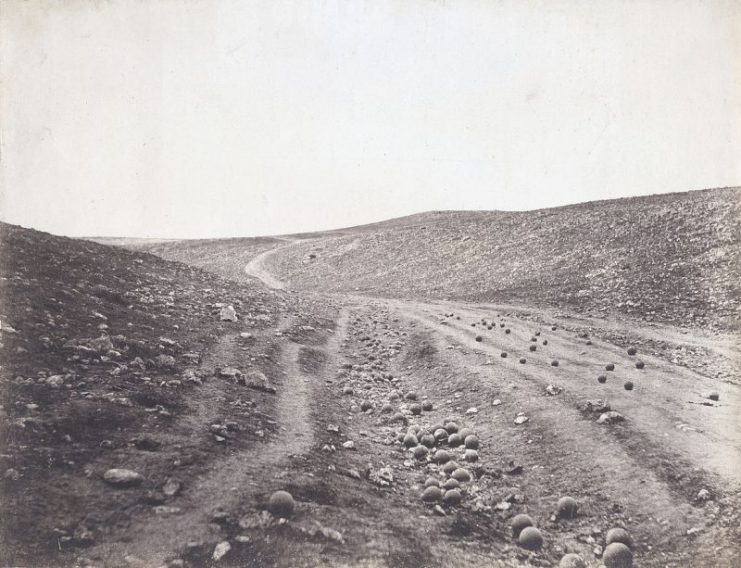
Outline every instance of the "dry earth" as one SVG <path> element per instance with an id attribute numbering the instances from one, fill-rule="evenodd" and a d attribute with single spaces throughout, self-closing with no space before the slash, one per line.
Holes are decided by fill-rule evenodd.
<path id="1" fill-rule="evenodd" d="M 457 248 L 468 225 L 448 220 L 435 227 L 433 244 L 455 229 L 454 246 L 416 277 L 426 252 L 411 238 L 420 227 L 403 220 L 329 233 L 270 238 L 125 244 L 135 252 L 3 225 L 1 274 L 2 366 L 2 564 L 26 566 L 377 566 L 381 567 L 556 566 L 566 553 L 576 553 L 592 568 L 603 563 L 608 529 L 622 526 L 631 533 L 635 567 L 741 567 L 740 532 L 741 440 L 736 282 L 730 282 L 735 260 L 703 276 L 712 284 L 677 275 L 670 287 L 661 274 L 680 256 L 687 275 L 706 268 L 706 259 L 738 259 L 737 224 L 729 219 L 733 191 L 693 193 L 676 201 L 655 197 L 631 202 L 632 216 L 610 226 L 604 220 L 619 218 L 620 201 L 592 206 L 606 247 L 616 248 L 613 236 L 633 234 L 630 257 L 651 278 L 620 277 L 621 285 L 577 281 L 586 268 L 582 258 L 569 278 L 538 252 L 542 234 L 520 245 L 530 257 L 532 286 L 510 296 L 499 289 L 501 268 L 512 257 L 475 257 L 489 266 L 488 288 L 471 297 L 470 263 L 454 274 L 429 275 L 445 259 L 469 257 Z M 644 254 L 661 236 L 637 237 L 659 208 L 676 221 L 682 208 L 705 212 L 700 228 L 678 232 L 675 257 L 648 262 Z M 527 513 L 542 533 L 542 547 L 529 551 L 512 536 L 512 519 Z M 290 491 L 296 510 L 284 521 L 266 511 L 274 490 Z M 130 468 L 143 476 L 134 486 L 114 487 L 103 479 L 108 468 Z M 613 304 L 619 296 L 665 308 L 641 315 Z M 585 204 L 554 225 L 584 228 Z M 591 292 L 563 301 L 543 290 L 585 287 Z M 447 485 L 445 499 L 422 500 L 425 484 Z M 590 235 L 583 243 L 596 269 L 606 261 Z M 558 501 L 568 495 L 577 501 L 576 516 L 558 515 Z M 479 239 L 495 214 L 483 214 L 466 243 Z M 405 237 L 406 267 L 400 267 L 402 248 L 386 245 Z M 237 321 L 221 321 L 222 309 L 234 305 Z M 360 269 L 375 288 L 356 290 Z M 523 231 L 542 226 L 543 211 Z M 716 291 L 698 300 L 693 289 Z M 563 234 L 550 232 L 550 238 L 570 243 Z M 385 254 L 394 264 L 378 267 Z M 669 308 L 668 295 L 682 299 Z"/>

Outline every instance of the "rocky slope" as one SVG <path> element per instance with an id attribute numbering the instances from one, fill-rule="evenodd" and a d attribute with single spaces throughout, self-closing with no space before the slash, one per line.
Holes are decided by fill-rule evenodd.
<path id="1" fill-rule="evenodd" d="M 558 306 L 597 315 L 614 312 L 649 321 L 662 321 L 685 325 L 738 328 L 741 299 L 739 264 L 741 257 L 741 193 L 738 188 L 621 199 L 526 212 L 447 212 L 429 213 L 369 226 L 343 230 L 281 248 L 267 261 L 268 267 L 294 289 L 325 290 L 391 297 L 452 299 L 485 302 L 510 302 Z"/>
<path id="2" fill-rule="evenodd" d="M 304 328 L 320 331 L 327 323 L 295 299 L 288 299 L 254 285 L 238 284 L 198 269 L 144 254 L 0 224 L 0 444 L 0 500 L 3 510 L 0 526 L 0 565 L 73 565 L 81 551 L 112 539 L 140 518 L 173 516 L 187 501 L 193 480 L 207 475 L 209 468 L 236 452 L 245 451 L 272 438 L 276 429 L 275 389 L 285 378 L 286 341 L 302 336 Z M 283 322 L 283 334 L 275 333 L 279 322 Z"/>

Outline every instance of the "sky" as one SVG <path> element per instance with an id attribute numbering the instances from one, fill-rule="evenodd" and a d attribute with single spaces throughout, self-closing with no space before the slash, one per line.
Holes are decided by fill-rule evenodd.
<path id="1" fill-rule="evenodd" d="M 0 13 L 0 220 L 68 236 L 191 237 L 252 236 L 344 227 L 430 210 L 525 210 L 599 199 L 741 185 L 741 3 L 733 1 L 403 0 L 279 1 L 173 0 L 1 0 Z"/>

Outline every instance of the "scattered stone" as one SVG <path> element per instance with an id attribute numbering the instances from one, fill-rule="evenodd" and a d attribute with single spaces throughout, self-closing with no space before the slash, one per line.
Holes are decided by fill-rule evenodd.
<path id="1" fill-rule="evenodd" d="M 563 390 L 562 388 L 551 384 L 548 384 L 545 390 L 547 394 L 553 396 L 560 394 Z"/>
<path id="2" fill-rule="evenodd" d="M 249 370 L 243 378 L 244 385 L 252 389 L 271 394 L 276 394 L 276 389 L 270 384 L 268 379 L 261 371 L 255 370 Z"/>
<path id="3" fill-rule="evenodd" d="M 529 417 L 525 416 L 524 414 L 520 413 L 514 420 L 515 425 L 520 425 L 525 423 L 529 421 Z"/>
<path id="4" fill-rule="evenodd" d="M 231 549 L 231 544 L 227 541 L 223 541 L 218 543 L 214 549 L 212 556 L 212 559 L 217 562 L 223 558 L 227 554 L 228 554 Z"/>
<path id="5" fill-rule="evenodd" d="M 106 471 L 103 477 L 105 482 L 112 486 L 122 488 L 136 486 L 142 483 L 144 479 L 142 475 L 132 470 L 120 468 L 114 468 Z"/>
<path id="6" fill-rule="evenodd" d="M 162 487 L 162 491 L 165 496 L 172 497 L 176 495 L 180 492 L 182 486 L 180 482 L 172 478 L 169 478 Z"/>
<path id="7" fill-rule="evenodd" d="M 221 321 L 229 321 L 234 322 L 238 321 L 238 317 L 235 308 L 230 305 L 223 307 L 220 311 L 219 316 Z"/>
<path id="8" fill-rule="evenodd" d="M 342 446 L 344 449 L 351 450 L 355 449 L 355 446 L 354 441 L 350 440 L 348 440 L 342 444 Z"/>
<path id="9" fill-rule="evenodd" d="M 718 401 L 719 399 L 719 393 L 715 391 L 712 391 L 704 395 L 704 397 L 710 400 L 714 401 Z"/>
<path id="10" fill-rule="evenodd" d="M 615 411 L 610 411 L 604 413 L 600 415 L 596 422 L 598 424 L 613 424 L 624 421 L 625 417 L 621 414 Z"/>
<path id="11" fill-rule="evenodd" d="M 596 413 L 604 413 L 612 410 L 608 402 L 601 399 L 594 399 L 585 401 L 582 407 L 585 412 Z"/>

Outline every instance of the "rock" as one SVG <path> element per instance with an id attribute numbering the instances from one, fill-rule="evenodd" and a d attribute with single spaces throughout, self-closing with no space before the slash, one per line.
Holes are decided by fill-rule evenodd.
<path id="1" fill-rule="evenodd" d="M 712 499 L 712 495 L 711 494 L 707 489 L 703 488 L 698 492 L 697 497 L 696 497 L 698 501 L 707 501 Z"/>
<path id="2" fill-rule="evenodd" d="M 459 428 L 457 423 L 452 421 L 445 423 L 444 428 L 449 434 L 453 434 L 458 432 Z"/>
<path id="3" fill-rule="evenodd" d="M 221 321 L 229 321 L 234 322 L 238 321 L 238 317 L 236 311 L 233 306 L 229 305 L 222 308 L 219 313 L 219 317 Z"/>
<path id="4" fill-rule="evenodd" d="M 632 549 L 634 545 L 633 540 L 628 531 L 623 528 L 617 527 L 609 530 L 606 534 L 605 541 L 606 545 L 608 545 L 616 542 L 621 543 L 628 547 Z"/>
<path id="5" fill-rule="evenodd" d="M 212 559 L 217 562 L 223 558 L 227 554 L 228 554 L 231 549 L 231 544 L 227 541 L 223 541 L 218 543 L 214 549 L 212 556 Z"/>
<path id="6" fill-rule="evenodd" d="M 704 397 L 710 400 L 714 401 L 718 401 L 719 399 L 719 393 L 715 391 L 711 391 L 711 392 L 705 394 Z"/>
<path id="7" fill-rule="evenodd" d="M 239 334 L 241 339 L 251 339 L 253 336 L 253 334 L 249 332 L 242 332 Z"/>
<path id="8" fill-rule="evenodd" d="M 545 390 L 548 395 L 555 396 L 561 393 L 564 390 L 561 388 L 551 384 L 548 384 Z"/>
<path id="9" fill-rule="evenodd" d="M 154 360 L 155 366 L 159 369 L 173 370 L 176 365 L 176 361 L 174 357 L 170 355 L 160 354 L 155 357 Z"/>
<path id="10" fill-rule="evenodd" d="M 286 491 L 280 490 L 272 494 L 269 500 L 268 509 L 273 516 L 281 518 L 287 518 L 293 513 L 295 506 L 295 502 L 291 494 Z"/>
<path id="11" fill-rule="evenodd" d="M 4 473 L 3 478 L 9 480 L 13 481 L 17 481 L 20 479 L 21 475 L 19 471 L 17 469 L 13 468 L 8 468 Z"/>
<path id="12" fill-rule="evenodd" d="M 269 382 L 266 376 L 261 372 L 257 370 L 251 370 L 243 377 L 243 383 L 249 388 L 267 393 L 274 394 L 277 392 L 275 388 Z"/>
<path id="13" fill-rule="evenodd" d="M 527 527 L 531 527 L 534 526 L 534 521 L 529 515 L 525 514 L 519 514 L 512 518 L 511 525 L 512 531 L 515 538 L 519 537 L 521 531 Z"/>
<path id="14" fill-rule="evenodd" d="M 105 482 L 114 487 L 123 488 L 136 486 L 142 483 L 144 479 L 142 475 L 132 470 L 120 468 L 115 468 L 105 471 L 103 478 Z"/>
<path id="15" fill-rule="evenodd" d="M 569 519 L 577 517 L 578 504 L 573 498 L 568 496 L 563 496 L 565 497 L 560 498 L 557 504 L 557 516 L 560 518 L 564 518 Z"/>
<path id="16" fill-rule="evenodd" d="M 537 550 L 541 548 L 543 544 L 543 538 L 540 530 L 533 526 L 528 526 L 521 531 L 518 538 L 518 544 L 522 547 L 529 550 Z"/>
<path id="17" fill-rule="evenodd" d="M 528 417 L 523 414 L 519 414 L 514 420 L 515 425 L 520 425 L 525 423 L 529 421 L 529 417 Z"/>
<path id="18" fill-rule="evenodd" d="M 599 399 L 595 399 L 591 400 L 588 400 L 584 402 L 582 407 L 585 412 L 596 413 L 602 413 L 607 412 L 611 410 L 609 403 L 603 400 Z"/>
<path id="19" fill-rule="evenodd" d="M 241 376 L 242 372 L 238 369 L 233 367 L 228 366 L 223 368 L 219 368 L 217 371 L 218 376 L 225 378 L 231 378 L 235 379 Z"/>
<path id="20" fill-rule="evenodd" d="M 342 446 L 344 449 L 351 450 L 355 449 L 355 446 L 354 441 L 350 440 L 348 440 L 342 444 Z"/>
<path id="21" fill-rule="evenodd" d="M 587 568 L 587 563 L 577 554 L 573 553 L 569 553 L 564 555 L 559 563 L 559 568 Z"/>
<path id="22" fill-rule="evenodd" d="M 477 451 L 472 449 L 467 449 L 465 452 L 464 456 L 464 460 L 471 463 L 477 462 L 479 458 L 479 455 Z"/>
<path id="23" fill-rule="evenodd" d="M 181 483 L 173 478 L 169 478 L 166 482 L 162 487 L 162 491 L 165 496 L 171 497 L 176 495 L 180 492 L 181 488 Z"/>
<path id="24" fill-rule="evenodd" d="M 602 413 L 595 423 L 600 424 L 612 424 L 624 421 L 625 420 L 624 416 L 619 413 L 615 411 L 610 411 L 608 412 Z"/>
<path id="25" fill-rule="evenodd" d="M 630 549 L 625 544 L 618 542 L 614 542 L 605 547 L 602 557 L 602 561 L 606 568 L 631 568 L 633 564 L 632 553 Z"/>

